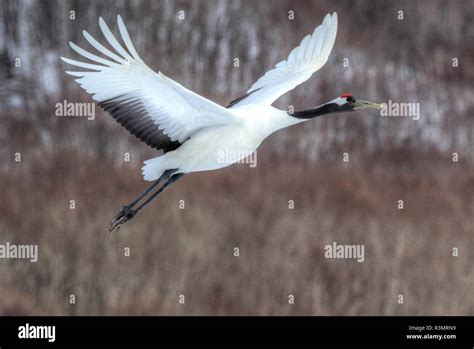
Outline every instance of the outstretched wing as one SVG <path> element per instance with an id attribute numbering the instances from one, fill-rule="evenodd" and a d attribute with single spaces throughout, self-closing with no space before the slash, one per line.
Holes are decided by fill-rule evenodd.
<path id="1" fill-rule="evenodd" d="M 327 61 L 335 41 L 337 30 L 337 13 L 326 15 L 321 25 L 318 26 L 311 35 L 307 35 L 296 48 L 292 50 L 287 59 L 280 62 L 273 69 L 268 71 L 254 83 L 245 96 L 238 99 L 230 103 L 228 107 L 241 106 L 247 104 L 253 104 L 270 105 L 277 99 L 284 94 L 310 78 L 312 74 L 320 69 Z"/>
<path id="2" fill-rule="evenodd" d="M 86 91 L 127 130 L 151 147 L 168 151 L 176 148 L 199 130 L 208 127 L 228 124 L 234 121 L 234 116 L 221 106 L 189 90 L 161 73 L 156 73 L 147 66 L 138 55 L 132 43 L 121 17 L 117 16 L 118 27 L 127 51 L 116 39 L 102 18 L 99 18 L 99 25 L 106 39 L 116 52 L 111 51 L 98 42 L 87 32 L 83 31 L 84 38 L 99 52 L 108 58 L 103 58 L 89 52 L 70 42 L 70 47 L 80 55 L 94 63 L 88 63 L 61 57 L 63 61 L 74 66 L 85 69 L 85 71 L 66 71 L 67 74 L 78 77 L 75 81 Z"/>

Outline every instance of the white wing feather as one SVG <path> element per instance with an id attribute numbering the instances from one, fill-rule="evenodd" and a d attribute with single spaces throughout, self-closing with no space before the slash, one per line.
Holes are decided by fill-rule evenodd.
<path id="1" fill-rule="evenodd" d="M 337 13 L 326 15 L 321 25 L 316 28 L 312 34 L 304 37 L 299 46 L 295 47 L 290 53 L 287 59 L 280 62 L 273 69 L 268 71 L 261 77 L 257 80 L 247 92 L 248 96 L 244 98 L 239 102 L 234 104 L 234 107 L 249 104 L 271 105 L 277 99 L 284 94 L 310 78 L 312 74 L 322 68 L 326 62 L 335 42 L 337 30 Z"/>
<path id="2" fill-rule="evenodd" d="M 234 117 L 229 111 L 215 103 L 187 89 L 178 83 L 160 73 L 156 73 L 147 66 L 138 55 L 131 41 L 122 19 L 119 15 L 117 18 L 119 30 L 128 52 L 123 47 L 114 36 L 102 18 L 99 18 L 99 25 L 105 37 L 116 52 L 112 52 L 101 44 L 85 31 L 82 32 L 87 41 L 98 51 L 112 60 L 105 59 L 87 51 L 73 43 L 69 43 L 73 50 L 93 63 L 87 63 L 61 57 L 64 62 L 77 67 L 88 69 L 93 71 L 66 71 L 67 74 L 77 77 L 76 82 L 98 102 L 102 102 L 115 99 L 120 102 L 129 101 L 137 102 L 163 133 L 173 141 L 183 142 L 200 129 L 217 125 L 229 124 L 234 121 Z"/>

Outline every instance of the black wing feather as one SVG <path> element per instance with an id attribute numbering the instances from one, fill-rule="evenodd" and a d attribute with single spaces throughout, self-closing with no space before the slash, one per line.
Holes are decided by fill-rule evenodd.
<path id="1" fill-rule="evenodd" d="M 163 133 L 148 114 L 143 104 L 138 98 L 122 96 L 118 96 L 98 103 L 98 105 L 106 111 L 110 113 L 115 120 L 132 134 L 151 147 L 166 152 L 176 149 L 183 144 L 178 141 L 172 141 L 169 136 Z"/>
<path id="2" fill-rule="evenodd" d="M 259 88 L 249 93 L 246 93 L 246 94 L 235 99 L 230 102 L 229 103 L 226 107 L 226 108 L 230 108 L 232 107 L 243 100 L 249 96 L 253 93 L 261 89 L 262 88 Z"/>

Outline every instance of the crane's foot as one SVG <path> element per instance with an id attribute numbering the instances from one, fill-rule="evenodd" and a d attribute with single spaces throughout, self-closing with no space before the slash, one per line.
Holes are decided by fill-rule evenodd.
<path id="1" fill-rule="evenodd" d="M 120 226 L 131 219 L 135 216 L 136 212 L 131 206 L 127 205 L 122 207 L 111 221 L 108 226 L 108 228 L 109 232 L 118 231 L 120 228 Z"/>

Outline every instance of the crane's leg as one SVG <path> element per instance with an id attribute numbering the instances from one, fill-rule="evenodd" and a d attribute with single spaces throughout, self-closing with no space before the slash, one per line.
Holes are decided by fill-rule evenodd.
<path id="1" fill-rule="evenodd" d="M 121 225 L 134 217 L 138 211 L 144 207 L 169 186 L 175 182 L 184 175 L 184 173 L 172 174 L 177 171 L 175 169 L 164 171 L 162 176 L 158 179 L 143 193 L 128 205 L 123 206 L 109 224 L 108 226 L 109 232 L 112 232 L 119 229 Z M 167 181 L 152 194 L 142 203 L 136 208 L 134 207 L 143 199 L 163 180 Z"/>

